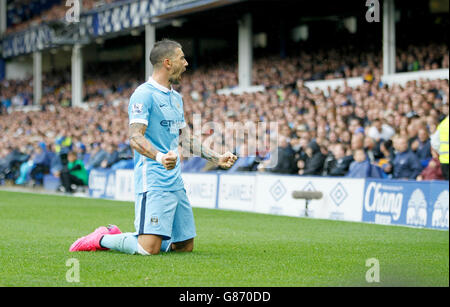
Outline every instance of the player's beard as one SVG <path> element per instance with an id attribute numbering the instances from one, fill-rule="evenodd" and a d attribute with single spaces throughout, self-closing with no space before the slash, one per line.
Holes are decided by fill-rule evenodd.
<path id="1" fill-rule="evenodd" d="M 169 78 L 169 82 L 172 84 L 178 84 L 180 83 L 182 74 L 185 70 L 182 66 L 179 70 L 170 77 Z"/>
<path id="2" fill-rule="evenodd" d="M 172 84 L 179 84 L 179 83 L 181 79 L 181 75 L 180 75 L 177 77 L 174 76 L 169 78 L 169 82 Z"/>

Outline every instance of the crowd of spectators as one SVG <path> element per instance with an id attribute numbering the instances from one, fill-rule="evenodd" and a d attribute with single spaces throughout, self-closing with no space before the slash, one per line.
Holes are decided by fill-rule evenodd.
<path id="1" fill-rule="evenodd" d="M 299 79 L 306 81 L 319 80 L 326 80 L 342 78 L 363 77 L 367 81 L 371 82 L 376 74 L 382 74 L 382 52 L 374 52 L 369 49 L 344 47 L 322 48 L 306 44 L 297 46 L 299 51 L 285 58 L 278 56 L 263 56 L 255 59 L 253 66 L 252 79 L 254 84 L 263 85 L 267 88 L 276 88 L 282 85 L 293 85 Z M 397 73 L 444 68 L 449 68 L 449 52 L 446 44 L 430 44 L 402 47 L 397 48 L 396 69 Z M 218 63 L 197 70 L 185 78 L 189 83 L 195 83 L 195 92 L 211 92 L 220 89 L 238 86 L 238 69 L 236 63 Z"/>
<path id="2" fill-rule="evenodd" d="M 216 126 L 213 131 L 226 131 L 226 123 L 238 122 L 242 123 L 277 122 L 279 131 L 278 146 L 273 147 L 270 138 L 269 131 L 265 131 L 254 140 L 254 136 L 250 133 L 241 140 L 241 148 L 225 148 L 222 144 L 234 144 L 230 141 L 218 139 L 216 146 L 225 150 L 233 150 L 245 157 L 247 153 L 256 153 L 257 159 L 243 159 L 230 171 L 258 171 L 315 176 L 341 176 L 407 179 L 443 179 L 442 174 L 430 177 L 430 168 L 436 169 L 437 159 L 430 146 L 430 135 L 436 131 L 437 126 L 448 114 L 448 80 L 424 80 L 410 81 L 404 86 L 394 85 L 390 87 L 383 84 L 375 77 L 373 82 L 367 82 L 355 88 L 348 87 L 332 90 L 328 95 L 322 91 L 312 91 L 304 86 L 304 82 L 300 80 L 293 86 L 287 86 L 277 89 L 269 89 L 262 93 L 244 94 L 239 96 L 211 94 L 201 103 L 192 96 L 191 87 L 187 83 L 182 89 L 187 114 L 201 114 L 203 123 L 213 122 Z M 195 125 L 188 117 L 187 121 L 190 126 Z M 204 130 L 206 137 L 212 131 Z"/>
<path id="3" fill-rule="evenodd" d="M 127 127 L 127 112 L 125 107 L 126 101 L 115 100 L 104 105 L 99 103 L 87 109 L 79 108 L 71 108 L 51 105 L 45 111 L 27 112 L 15 111 L 6 116 L 1 116 L 0 127 L 2 134 L 0 138 L 0 180 L 9 178 L 15 180 L 16 184 L 30 183 L 35 184 L 42 184 L 42 174 L 50 173 L 59 178 L 64 171 L 71 153 L 74 153 L 87 172 L 94 168 L 112 168 L 118 161 L 132 159 L 132 154 L 128 144 Z M 124 95 L 131 95 L 132 89 L 124 91 Z"/>
<path id="4" fill-rule="evenodd" d="M 211 145 L 221 150 L 231 150 L 240 157 L 231 171 L 250 171 L 271 172 L 305 176 L 337 176 L 372 177 L 421 180 L 442 179 L 438 160 L 430 147 L 430 135 L 435 132 L 440 121 L 448 115 L 449 80 L 422 80 L 410 81 L 405 86 L 396 85 L 388 86 L 380 81 L 381 72 L 378 60 L 341 70 L 331 52 L 318 52 L 312 56 L 300 55 L 298 62 L 271 58 L 256 59 L 253 73 L 255 82 L 266 86 L 263 92 L 223 95 L 217 93 L 218 89 L 236 86 L 237 74 L 234 68 L 219 65 L 208 70 L 201 69 L 186 73 L 180 84 L 174 87 L 183 95 L 185 116 L 188 126 L 194 128 L 194 114 L 201 117 L 203 139 L 212 139 Z M 71 183 L 85 183 L 87 174 L 94 168 L 133 168 L 132 154 L 128 141 L 128 100 L 136 86 L 144 81 L 133 76 L 133 65 L 123 70 L 104 64 L 108 71 L 92 66 L 84 85 L 85 100 L 89 102 L 82 108 L 71 108 L 70 75 L 69 71 L 47 74 L 44 79 L 44 91 L 40 110 L 27 112 L 16 110 L 13 106 L 29 103 L 32 99 L 32 79 L 21 81 L 4 80 L 0 87 L 0 182 L 11 178 L 17 184 L 42 184 L 43 174 L 50 174 L 61 179 L 62 190 L 72 191 Z M 306 88 L 305 81 L 317 78 L 329 78 L 337 67 L 346 78 L 363 73 L 365 83 L 353 88 L 346 86 L 327 91 Z M 448 67 L 448 54 L 442 54 L 439 48 L 426 51 L 416 47 L 418 68 L 434 68 L 435 63 Z M 228 123 L 253 124 L 258 128 L 236 141 L 229 133 Z M 278 136 L 268 125 L 264 127 L 261 122 L 278 124 Z M 207 163 L 197 170 L 207 171 L 216 169 L 214 165 Z M 196 158 L 189 158 L 183 150 L 183 166 Z M 303 67 L 302 57 L 312 65 Z M 435 54 L 435 58 L 430 60 L 427 56 Z M 213 122 L 215 127 L 204 127 Z"/>

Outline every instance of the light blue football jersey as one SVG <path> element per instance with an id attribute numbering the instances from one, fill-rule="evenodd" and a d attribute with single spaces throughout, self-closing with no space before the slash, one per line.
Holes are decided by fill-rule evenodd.
<path id="1" fill-rule="evenodd" d="M 157 83 L 154 79 L 150 78 L 149 81 L 137 87 L 130 99 L 128 108 L 129 120 L 130 125 L 133 123 L 141 123 L 147 125 L 145 136 L 150 142 L 153 147 L 164 154 L 171 150 L 178 155 L 177 163 L 175 168 L 171 170 L 165 169 L 163 165 L 158 162 L 143 155 L 134 150 L 134 168 L 135 192 L 136 194 L 148 191 L 175 191 L 183 189 L 184 185 L 181 175 L 181 169 L 178 149 L 179 139 L 179 129 L 186 126 L 183 109 L 183 101 L 181 95 L 173 89 L 170 90 Z"/>

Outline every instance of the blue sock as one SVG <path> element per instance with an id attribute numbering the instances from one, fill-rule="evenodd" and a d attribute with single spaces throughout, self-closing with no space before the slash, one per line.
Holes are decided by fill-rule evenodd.
<path id="1" fill-rule="evenodd" d="M 99 244 L 103 247 L 115 250 L 121 252 L 129 254 L 133 254 L 137 253 L 138 249 L 138 239 L 136 234 L 130 233 L 121 233 L 123 234 L 105 235 L 103 236 Z"/>
<path id="2" fill-rule="evenodd" d="M 172 240 L 168 239 L 170 240 L 164 240 L 162 241 L 160 251 L 163 252 L 170 252 L 171 250 L 171 248 Z"/>

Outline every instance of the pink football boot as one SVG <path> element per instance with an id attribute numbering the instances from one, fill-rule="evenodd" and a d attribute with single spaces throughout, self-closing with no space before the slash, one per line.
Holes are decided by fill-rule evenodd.
<path id="1" fill-rule="evenodd" d="M 109 250 L 100 246 L 100 241 L 103 236 L 107 234 L 120 234 L 121 232 L 119 228 L 115 225 L 108 225 L 107 227 L 103 226 L 97 228 L 95 231 L 90 234 L 80 238 L 74 242 L 71 246 L 69 250 L 70 252 L 81 251 L 90 251 L 105 250 Z"/>

